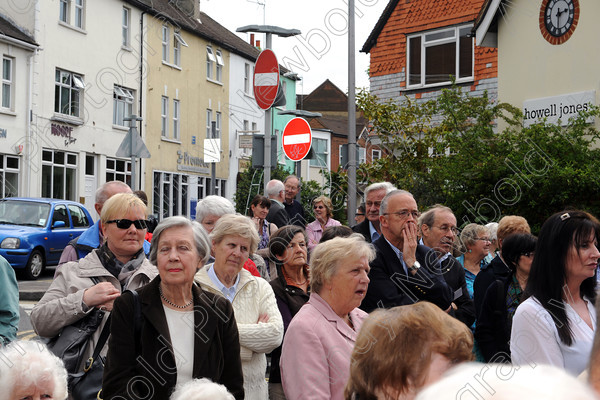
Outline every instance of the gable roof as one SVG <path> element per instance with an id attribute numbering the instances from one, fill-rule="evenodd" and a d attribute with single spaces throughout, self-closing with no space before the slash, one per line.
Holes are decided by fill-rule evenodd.
<path id="1" fill-rule="evenodd" d="M 128 3 L 135 6 L 151 15 L 165 19 L 174 25 L 178 26 L 191 33 L 212 42 L 217 43 L 226 50 L 239 55 L 255 62 L 260 52 L 260 50 L 245 41 L 221 25 L 204 12 L 200 12 L 200 16 L 199 20 L 178 8 L 171 0 L 124 0 Z"/>
<path id="2" fill-rule="evenodd" d="M 474 19 L 474 10 L 479 10 L 483 0 L 408 0 L 402 5 L 398 7 L 399 0 L 390 0 L 368 38 L 360 51 L 365 53 L 369 53 L 371 49 L 375 46 L 380 35 L 393 14 L 397 12 L 395 19 L 400 19 L 403 25 L 399 27 L 403 32 L 422 31 L 450 25 L 459 21 L 464 22 L 465 18 Z"/>
<path id="3" fill-rule="evenodd" d="M 18 40 L 33 46 L 38 46 L 38 45 L 33 38 L 19 29 L 16 24 L 13 23 L 4 16 L 0 15 L 0 38 L 3 36 Z"/>
<path id="4" fill-rule="evenodd" d="M 497 26 L 499 14 L 505 14 L 505 0 L 486 0 L 481 9 L 477 17 L 472 31 L 475 33 L 476 41 L 476 45 L 481 46 L 497 47 Z"/>
<path id="5" fill-rule="evenodd" d="M 328 79 L 326 79 L 323 83 L 316 88 L 309 94 L 302 98 L 302 109 L 310 111 L 347 111 L 348 107 L 347 103 L 348 99 L 346 94 Z"/>
<path id="6" fill-rule="evenodd" d="M 368 37 L 360 51 L 360 52 L 369 53 L 370 49 L 376 44 L 377 39 L 395 8 L 399 0 L 390 0 L 376 24 L 374 28 Z"/>

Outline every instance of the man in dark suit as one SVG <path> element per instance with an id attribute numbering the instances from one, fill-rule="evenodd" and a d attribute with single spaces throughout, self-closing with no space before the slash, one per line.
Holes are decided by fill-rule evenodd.
<path id="1" fill-rule="evenodd" d="M 473 301 L 468 292 L 465 277 L 465 273 L 463 268 L 459 261 L 450 254 L 456 237 L 458 235 L 457 222 L 456 218 L 451 209 L 442 205 L 436 205 L 421 215 L 418 222 L 418 226 L 422 236 L 422 244 L 434 250 L 440 263 L 441 271 L 444 279 L 453 292 L 452 308 L 451 314 L 470 327 L 475 320 L 475 309 Z"/>
<path id="2" fill-rule="evenodd" d="M 305 228 L 306 222 L 303 206 L 296 198 L 300 190 L 300 180 L 294 175 L 290 175 L 283 180 L 285 191 L 285 198 L 283 204 L 289 219 L 289 223 Z"/>
<path id="3" fill-rule="evenodd" d="M 383 199 L 387 194 L 396 189 L 390 182 L 379 182 L 369 185 L 365 190 L 365 196 L 366 216 L 365 220 L 361 223 L 352 227 L 353 231 L 362 234 L 366 241 L 370 243 L 374 242 L 381 234 L 380 228 L 379 213 L 381 203 Z"/>
<path id="4" fill-rule="evenodd" d="M 367 293 L 361 305 L 362 310 L 369 312 L 377 308 L 389 308 L 397 306 L 411 304 L 423 300 L 431 302 L 437 305 L 443 310 L 450 312 L 452 300 L 452 292 L 440 274 L 438 261 L 434 251 L 425 246 L 417 244 L 417 221 L 419 214 L 416 202 L 411 193 L 403 190 L 394 190 L 383 198 L 380 208 L 380 220 L 381 236 L 373 244 L 376 250 L 376 258 L 370 263 L 371 269 L 369 274 L 370 282 Z"/>
<path id="5" fill-rule="evenodd" d="M 273 223 L 279 228 L 288 224 L 289 219 L 286 211 L 283 205 L 285 189 L 283 183 L 279 180 L 272 180 L 267 183 L 265 191 L 265 195 L 270 199 L 271 203 L 266 219 L 268 222 Z"/>

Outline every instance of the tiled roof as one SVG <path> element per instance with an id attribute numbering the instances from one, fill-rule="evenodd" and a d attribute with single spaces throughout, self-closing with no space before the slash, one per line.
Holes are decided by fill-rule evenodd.
<path id="1" fill-rule="evenodd" d="M 360 51 L 367 53 L 376 45 L 379 37 L 386 27 L 386 35 L 390 34 L 391 26 L 397 30 L 396 34 L 400 34 L 426 30 L 451 25 L 457 23 L 475 20 L 485 0 L 406 0 L 402 3 L 397 0 L 391 0 L 365 43 Z"/>
<path id="2" fill-rule="evenodd" d="M 15 39 L 28 43 L 32 45 L 37 45 L 33 38 L 23 32 L 14 24 L 3 16 L 0 15 L 0 35 L 2 35 Z"/>
<path id="3" fill-rule="evenodd" d="M 124 0 L 127 2 L 143 10 L 152 15 L 169 20 L 172 24 L 180 26 L 183 29 L 212 42 L 217 43 L 224 48 L 245 58 L 255 61 L 261 51 L 239 37 L 234 33 L 225 28 L 205 13 L 200 12 L 200 21 L 175 6 L 173 1 L 167 0 Z"/>

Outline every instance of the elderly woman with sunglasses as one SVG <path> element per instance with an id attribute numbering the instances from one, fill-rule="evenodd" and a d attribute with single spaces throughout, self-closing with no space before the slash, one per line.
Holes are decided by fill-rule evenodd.
<path id="1" fill-rule="evenodd" d="M 316 220 L 306 225 L 306 233 L 308 240 L 308 248 L 310 252 L 319 243 L 325 229 L 332 226 L 341 226 L 340 222 L 332 218 L 333 214 L 333 206 L 329 197 L 321 195 L 313 200 L 313 207 L 315 219 Z"/>
<path id="2" fill-rule="evenodd" d="M 130 193 L 123 193 L 112 196 L 104 205 L 101 214 L 102 229 L 105 241 L 101 247 L 92 251 L 84 258 L 76 262 L 68 262 L 61 267 L 45 294 L 32 311 L 31 320 L 36 333 L 42 337 L 51 338 L 59 334 L 63 328 L 78 321 L 97 308 L 108 312 L 112 310 L 115 299 L 126 289 L 136 289 L 150 282 L 157 274 L 157 269 L 146 259 L 143 249 L 144 238 L 147 230 L 147 209 L 141 199 Z M 103 318 L 99 327 L 91 339 L 91 345 L 87 346 L 85 360 L 92 354 L 107 318 Z M 100 354 L 106 356 L 106 348 Z M 83 371 L 83 365 L 79 365 L 79 371 Z"/>

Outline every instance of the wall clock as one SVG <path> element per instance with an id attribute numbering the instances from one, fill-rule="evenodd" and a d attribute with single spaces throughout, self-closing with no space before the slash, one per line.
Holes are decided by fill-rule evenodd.
<path id="1" fill-rule="evenodd" d="M 542 35 L 548 42 L 554 45 L 558 45 L 567 41 L 573 33 L 577 25 L 580 12 L 578 0 L 543 0 L 540 9 L 539 24 Z"/>

